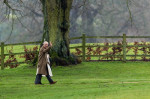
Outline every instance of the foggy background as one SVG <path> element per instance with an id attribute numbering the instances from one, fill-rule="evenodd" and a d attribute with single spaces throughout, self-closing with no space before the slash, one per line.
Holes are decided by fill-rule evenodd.
<path id="1" fill-rule="evenodd" d="M 70 14 L 70 37 L 76 37 L 81 36 L 83 32 L 84 33 L 88 36 L 120 36 L 124 33 L 131 36 L 150 36 L 150 1 L 148 0 L 132 0 L 129 2 L 129 6 L 131 10 L 132 14 L 132 26 L 128 8 L 127 7 L 126 0 L 74 0 Z M 4 2 L 0 1 L 0 42 L 5 41 L 3 42 L 9 43 L 26 42 L 33 41 L 37 41 L 41 40 L 43 32 L 43 21 L 42 6 L 39 0 L 21 0 L 24 2 L 23 3 L 18 0 L 9 0 L 10 3 L 13 9 L 19 9 L 18 11 L 14 13 L 9 10 L 3 3 Z M 108 39 L 87 39 L 87 42 L 114 42 L 122 39 L 114 39 L 116 40 Z M 150 41 L 150 39 L 128 39 L 128 41 Z M 78 43 L 78 41 L 73 41 L 70 43 Z M 12 24 L 13 26 L 13 32 L 12 29 Z"/>

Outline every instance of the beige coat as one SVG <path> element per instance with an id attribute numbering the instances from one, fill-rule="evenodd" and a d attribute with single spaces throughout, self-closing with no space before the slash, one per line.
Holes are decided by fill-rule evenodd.
<path id="1" fill-rule="evenodd" d="M 43 45 L 40 49 L 38 59 L 37 72 L 37 74 L 47 75 L 47 72 L 46 67 L 49 62 L 48 61 L 47 57 L 48 51 L 49 51 L 51 47 L 49 46 L 46 48 L 44 48 Z"/>

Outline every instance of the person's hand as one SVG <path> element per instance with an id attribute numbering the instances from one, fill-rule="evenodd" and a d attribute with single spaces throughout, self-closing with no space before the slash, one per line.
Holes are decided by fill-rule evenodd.
<path id="1" fill-rule="evenodd" d="M 52 44 L 50 40 L 50 43 L 49 43 L 52 48 Z"/>

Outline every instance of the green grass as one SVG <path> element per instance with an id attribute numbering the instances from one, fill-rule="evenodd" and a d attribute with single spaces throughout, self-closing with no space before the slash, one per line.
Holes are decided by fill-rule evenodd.
<path id="1" fill-rule="evenodd" d="M 33 67 L 25 65 L 14 69 L 6 69 L 2 71 L 0 71 L 0 99 L 150 99 L 150 62 L 129 62 L 125 63 L 119 62 L 84 62 L 78 65 L 74 65 L 67 67 L 63 67 L 59 66 L 53 68 L 53 76 L 54 74 L 53 80 L 55 80 L 59 82 L 54 85 L 49 85 L 47 80 L 44 76 L 42 79 L 42 83 L 45 85 L 34 85 L 36 67 Z"/>
<path id="2" fill-rule="evenodd" d="M 13 53 L 24 52 L 24 45 L 15 45 L 13 46 L 5 46 L 5 50 L 4 48 L 5 52 L 5 54 L 8 54 L 10 52 L 8 51 L 12 49 Z M 33 49 L 33 47 L 38 46 L 39 48 L 39 45 L 27 45 L 25 46 L 29 49 Z M 1 50 L 0 48 L 0 52 L 1 54 Z"/>

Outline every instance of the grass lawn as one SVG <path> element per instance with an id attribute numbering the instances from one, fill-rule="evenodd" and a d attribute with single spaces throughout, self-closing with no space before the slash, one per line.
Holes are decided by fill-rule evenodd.
<path id="1" fill-rule="evenodd" d="M 10 69 L 0 70 L 0 99 L 150 99 L 150 62 L 129 62 L 125 63 L 121 62 L 83 62 L 82 64 L 65 67 L 58 66 L 53 68 L 53 76 L 54 74 L 53 80 L 57 81 L 59 82 L 54 85 L 49 85 L 47 80 L 44 76 L 42 79 L 42 83 L 45 85 L 34 85 L 36 67 L 35 67 L 24 65 L 14 69 Z"/>

